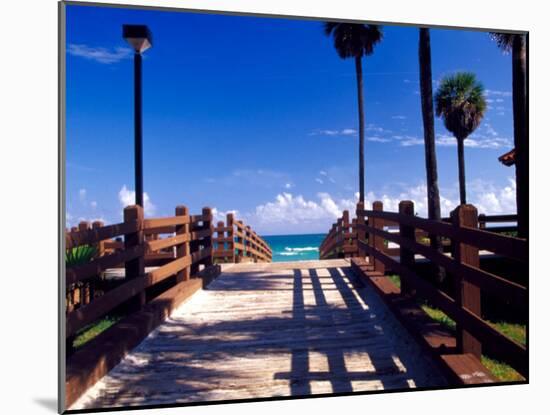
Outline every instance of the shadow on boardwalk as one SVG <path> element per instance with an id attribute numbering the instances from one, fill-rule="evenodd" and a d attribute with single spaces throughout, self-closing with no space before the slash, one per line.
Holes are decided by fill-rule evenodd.
<path id="1" fill-rule="evenodd" d="M 71 409 L 140 405 L 150 405 L 281 396 L 302 396 L 316 394 L 422 387 L 445 386 L 445 381 L 390 314 L 375 293 L 358 281 L 348 267 L 339 266 L 279 269 L 271 272 L 267 269 L 247 272 L 243 266 L 237 271 L 228 270 L 205 291 L 198 294 L 174 313 L 171 318 L 154 332 L 80 400 Z"/>

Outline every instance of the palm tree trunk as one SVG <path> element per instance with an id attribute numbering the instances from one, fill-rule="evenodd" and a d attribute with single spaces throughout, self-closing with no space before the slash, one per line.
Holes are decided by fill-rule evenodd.
<path id="1" fill-rule="evenodd" d="M 359 201 L 364 203 L 364 133 L 364 109 L 363 86 L 362 64 L 360 56 L 356 56 L 355 59 L 357 86 L 358 105 L 359 125 L 359 195 L 360 193 Z"/>
<path id="2" fill-rule="evenodd" d="M 518 237 L 528 238 L 528 217 L 529 211 L 528 188 L 529 181 L 528 160 L 528 129 L 527 76 L 527 42 L 526 35 L 515 35 L 512 46 L 513 94 L 514 134 L 514 142 L 516 153 L 515 167 L 516 169 L 516 199 L 518 219 Z"/>
<path id="3" fill-rule="evenodd" d="M 428 28 L 419 28 L 419 60 L 421 101 L 424 136 L 425 160 L 427 182 L 428 219 L 440 221 L 441 219 L 440 199 L 438 181 L 437 163 L 435 145 L 434 120 L 432 80 L 431 55 L 430 33 Z M 442 253 L 443 251 L 442 242 L 441 238 L 435 235 L 429 235 L 431 247 Z M 445 269 L 434 264 L 434 273 L 437 281 L 440 283 L 445 279 Z"/>
<path id="4" fill-rule="evenodd" d="M 437 220 L 441 220 L 440 201 L 435 144 L 433 100 L 432 83 L 431 56 L 430 36 L 429 29 L 425 28 L 419 28 L 419 51 L 420 83 L 421 101 L 424 133 L 425 153 L 425 160 L 427 179 L 428 215 L 429 219 Z"/>
<path id="5" fill-rule="evenodd" d="M 465 173 L 464 150 L 464 138 L 457 138 L 458 158 L 459 179 L 460 197 L 460 204 L 466 204 L 466 194 Z"/>

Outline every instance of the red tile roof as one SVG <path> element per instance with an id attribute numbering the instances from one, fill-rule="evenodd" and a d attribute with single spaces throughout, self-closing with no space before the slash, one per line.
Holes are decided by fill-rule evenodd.
<path id="1" fill-rule="evenodd" d="M 502 155 L 497 159 L 506 166 L 511 166 L 515 164 L 515 148 Z"/>

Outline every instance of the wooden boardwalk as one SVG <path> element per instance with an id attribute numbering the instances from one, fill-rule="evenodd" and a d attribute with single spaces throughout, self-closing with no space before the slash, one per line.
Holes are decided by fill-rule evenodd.
<path id="1" fill-rule="evenodd" d="M 206 290 L 198 292 L 176 310 L 167 321 L 155 330 L 119 364 L 83 395 L 70 409 L 83 409 L 269 397 L 424 387 L 445 386 L 446 382 L 431 361 L 395 319 L 372 288 L 358 280 L 351 272 L 348 259 L 303 262 L 242 264 L 224 266 L 224 271 Z"/>

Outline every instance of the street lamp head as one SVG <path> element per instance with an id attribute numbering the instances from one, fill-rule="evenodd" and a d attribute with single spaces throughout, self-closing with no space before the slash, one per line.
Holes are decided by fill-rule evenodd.
<path id="1" fill-rule="evenodd" d="M 123 37 L 132 47 L 136 53 L 141 53 L 148 49 L 148 48 L 152 47 L 152 35 L 150 31 L 147 26 L 143 25 L 123 25 Z"/>

